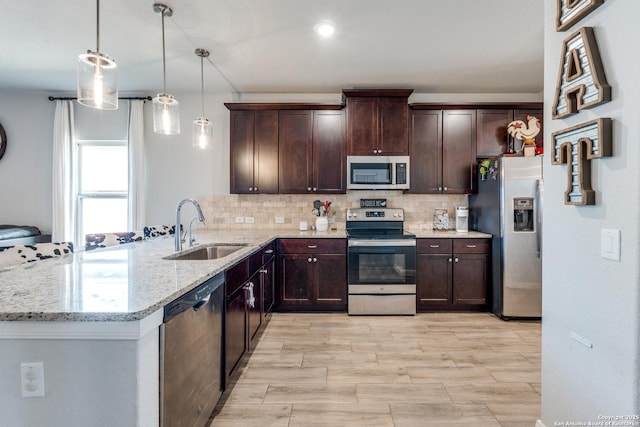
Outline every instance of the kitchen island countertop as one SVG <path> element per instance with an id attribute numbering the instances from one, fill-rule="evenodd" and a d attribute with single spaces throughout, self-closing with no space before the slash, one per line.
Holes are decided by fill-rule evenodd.
<path id="1" fill-rule="evenodd" d="M 223 230 L 201 229 L 194 233 L 199 244 L 238 244 L 247 246 L 221 259 L 192 261 L 162 259 L 175 253 L 173 236 L 162 237 L 90 251 L 81 250 L 71 255 L 0 269 L 0 321 L 34 321 L 111 322 L 140 320 L 162 309 L 165 305 L 259 249 L 277 237 L 336 238 L 346 238 L 344 232 L 332 232 L 300 231 L 291 229 L 279 230 Z"/>

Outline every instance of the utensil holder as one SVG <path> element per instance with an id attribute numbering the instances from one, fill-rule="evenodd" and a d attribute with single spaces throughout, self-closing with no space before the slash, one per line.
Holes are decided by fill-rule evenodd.
<path id="1" fill-rule="evenodd" d="M 325 216 L 320 216 L 316 218 L 316 231 L 327 231 L 328 229 L 328 218 Z"/>

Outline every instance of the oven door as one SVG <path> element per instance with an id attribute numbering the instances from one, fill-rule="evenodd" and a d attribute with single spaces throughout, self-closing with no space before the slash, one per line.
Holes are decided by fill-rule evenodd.
<path id="1" fill-rule="evenodd" d="M 414 239 L 348 239 L 348 285 L 415 285 L 416 265 L 416 243 Z"/>

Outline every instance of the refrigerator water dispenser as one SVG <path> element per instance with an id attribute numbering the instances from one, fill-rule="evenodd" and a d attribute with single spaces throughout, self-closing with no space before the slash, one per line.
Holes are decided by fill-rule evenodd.
<path id="1" fill-rule="evenodd" d="M 513 198 L 514 208 L 514 232 L 530 232 L 534 231 L 534 198 Z"/>

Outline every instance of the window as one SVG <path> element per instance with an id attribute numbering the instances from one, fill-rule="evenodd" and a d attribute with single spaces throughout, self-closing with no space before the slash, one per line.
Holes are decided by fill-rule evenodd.
<path id="1" fill-rule="evenodd" d="M 78 142 L 77 161 L 78 190 L 77 197 L 77 242 L 84 246 L 84 235 L 91 233 L 128 231 L 128 149 L 126 140 L 106 141 L 83 140 Z"/>

